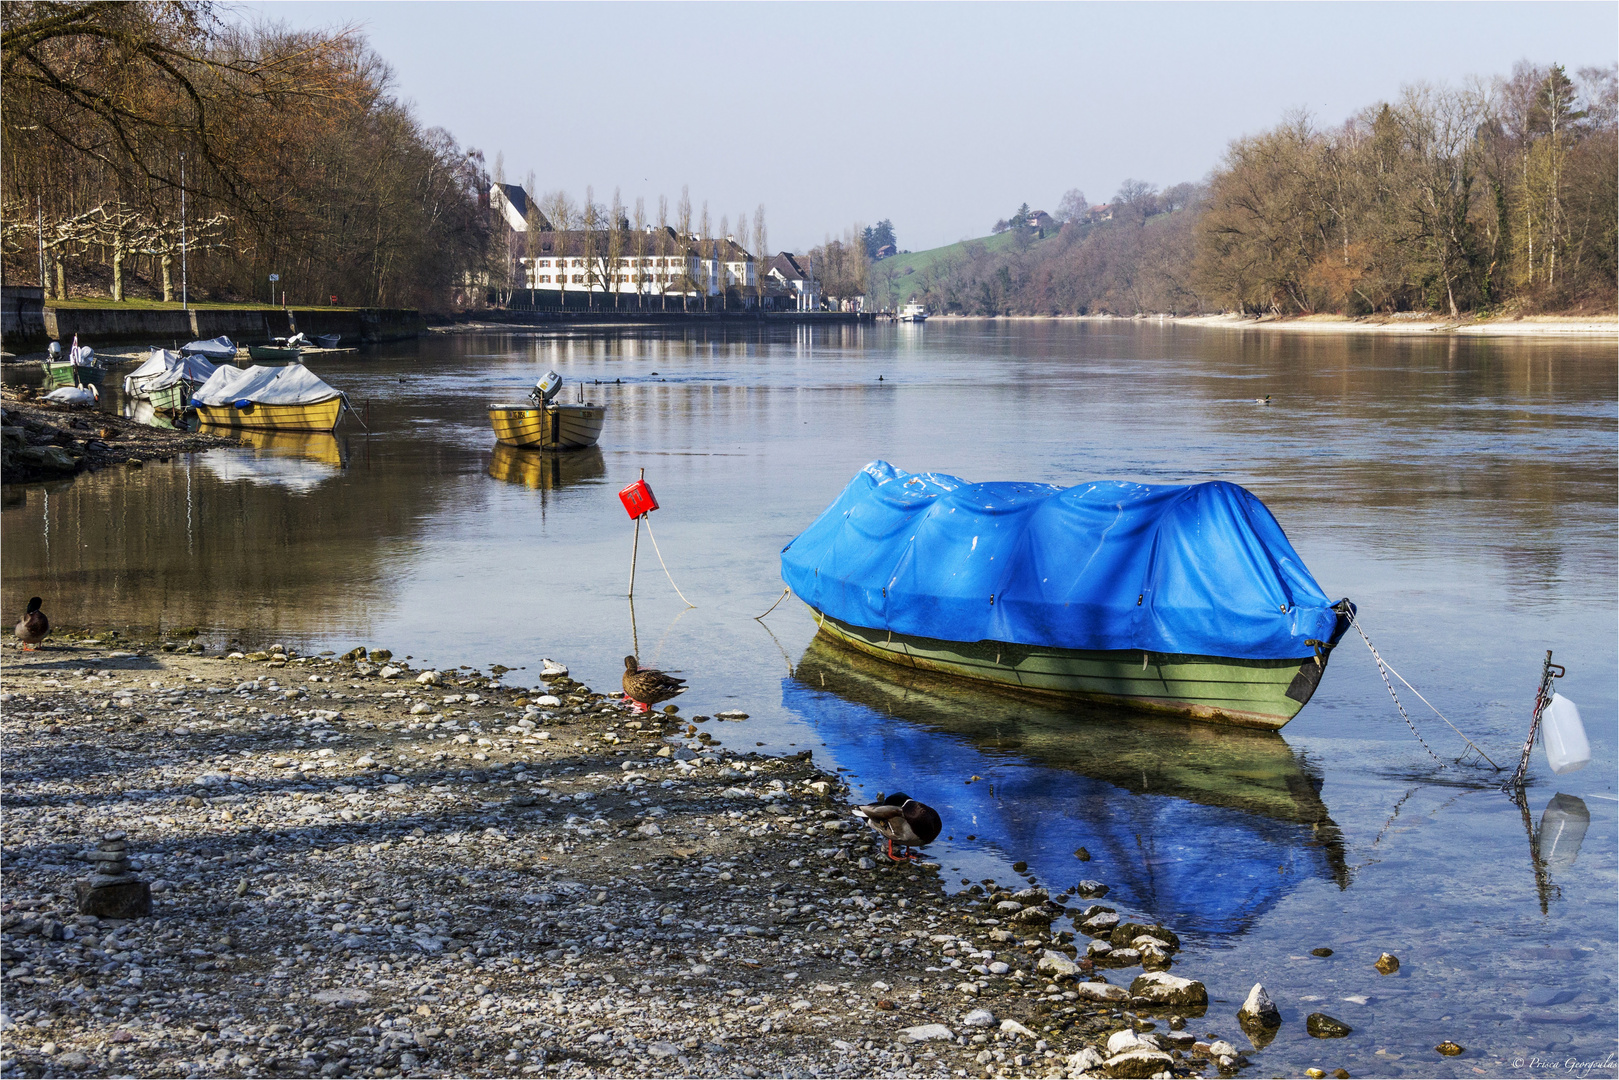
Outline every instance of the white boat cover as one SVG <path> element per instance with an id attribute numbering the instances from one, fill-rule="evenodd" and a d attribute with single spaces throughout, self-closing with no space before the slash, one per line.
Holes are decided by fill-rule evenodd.
<path id="1" fill-rule="evenodd" d="M 213 339 L 193 341 L 182 347 L 180 351 L 184 354 L 200 354 L 215 362 L 233 360 L 237 354 L 237 345 L 226 336 L 222 335 Z"/>
<path id="2" fill-rule="evenodd" d="M 245 399 L 256 404 L 271 405 L 305 405 L 328 401 L 341 393 L 300 364 L 292 363 L 282 367 L 255 365 L 243 370 L 227 364 L 219 365 L 211 378 L 194 392 L 192 400 L 199 405 L 224 406 Z"/>
<path id="3" fill-rule="evenodd" d="M 126 377 L 123 386 L 126 394 L 155 391 L 167 388 L 182 380 L 196 386 L 205 383 L 214 373 L 216 366 L 200 356 L 186 356 L 164 349 L 154 348 L 146 361 Z"/>

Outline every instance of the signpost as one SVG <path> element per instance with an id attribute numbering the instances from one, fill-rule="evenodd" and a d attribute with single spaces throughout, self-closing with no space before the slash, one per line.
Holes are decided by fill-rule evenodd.
<path id="1" fill-rule="evenodd" d="M 280 275 L 275 273 L 268 274 L 268 279 L 271 284 L 270 292 L 271 304 L 274 304 L 275 285 L 280 279 Z"/>

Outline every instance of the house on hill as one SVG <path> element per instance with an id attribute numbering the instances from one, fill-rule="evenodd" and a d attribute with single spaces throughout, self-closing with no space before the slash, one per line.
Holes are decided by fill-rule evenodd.
<path id="1" fill-rule="evenodd" d="M 1042 210 L 1038 210 L 1029 212 L 1024 223 L 1028 227 L 1042 230 L 1055 227 L 1058 223 L 1050 214 Z"/>

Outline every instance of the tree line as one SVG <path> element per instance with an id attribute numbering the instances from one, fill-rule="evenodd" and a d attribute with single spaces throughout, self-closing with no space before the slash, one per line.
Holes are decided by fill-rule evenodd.
<path id="1" fill-rule="evenodd" d="M 1163 189 L 1128 180 L 1100 214 L 1075 190 L 1058 207 L 1059 232 L 1044 239 L 1020 220 L 1027 206 L 1007 222 L 1010 244 L 967 243 L 959 256 L 936 259 L 916 275 L 892 278 L 885 304 L 914 292 L 936 310 L 978 314 L 1185 313 L 1223 311 L 1282 314 L 1336 313 L 1354 315 L 1420 310 L 1447 314 L 1614 310 L 1618 281 L 1619 134 L 1615 68 L 1566 70 L 1523 62 L 1507 76 L 1460 87 L 1415 85 L 1335 126 L 1321 127 L 1306 113 L 1291 114 L 1273 129 L 1233 141 L 1220 165 L 1202 182 Z"/>
<path id="2" fill-rule="evenodd" d="M 7 281 L 39 280 L 42 245 L 46 296 L 107 292 L 120 300 L 133 290 L 178 299 L 183 217 L 191 299 L 269 297 L 268 275 L 278 274 L 288 302 L 405 306 L 440 303 L 483 259 L 488 228 L 478 197 L 485 170 L 480 153 L 463 150 L 447 131 L 424 128 L 391 91 L 391 73 L 354 29 L 306 33 L 273 25 L 227 26 L 208 3 L 179 0 L 139 4 L 16 0 L 0 7 L 0 71 L 3 75 L 3 248 Z"/>

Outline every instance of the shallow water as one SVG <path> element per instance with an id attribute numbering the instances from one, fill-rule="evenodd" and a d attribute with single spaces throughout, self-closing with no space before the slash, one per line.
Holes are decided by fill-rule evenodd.
<path id="1" fill-rule="evenodd" d="M 60 624 L 203 627 L 216 639 L 344 650 L 360 642 L 441 664 L 527 666 L 554 656 L 594 687 L 615 686 L 625 652 L 689 678 L 683 714 L 742 708 L 749 721 L 706 726 L 736 748 L 810 749 L 872 795 L 899 787 L 941 809 L 949 838 L 934 846 L 951 881 L 1012 878 L 1016 859 L 1045 885 L 1107 881 L 1110 905 L 1162 917 L 1182 933 L 1180 971 L 1206 980 L 1214 1001 L 1202 1028 L 1235 1037 L 1235 1007 L 1262 980 L 1285 1015 L 1279 1037 L 1255 1057 L 1257 1075 L 1346 1067 L 1353 1076 L 1608 1075 L 1615 1073 L 1616 865 L 1616 394 L 1614 343 L 1307 336 L 1130 324 L 936 324 L 827 331 L 441 336 L 313 366 L 369 413 L 374 434 L 288 440 L 6 492 L 0 563 L 7 612 L 37 593 Z M 1585 771 L 1554 778 L 1537 748 L 1525 810 L 1498 792 L 1492 771 L 1453 763 L 1466 746 L 1401 687 L 1435 762 L 1397 714 L 1359 637 L 1345 639 L 1311 704 L 1277 737 L 1121 717 L 1104 709 L 1065 713 L 903 676 L 816 644 L 810 615 L 793 599 L 754 621 L 781 593 L 776 555 L 869 459 L 877 459 L 979 479 L 1237 481 L 1264 498 L 1329 595 L 1351 597 L 1382 654 L 1498 763 L 1515 763 L 1545 649 L 1569 669 L 1558 689 L 1581 705 L 1596 759 Z M 566 457 L 495 451 L 482 406 L 521 391 L 550 366 L 610 408 L 600 448 Z M 633 612 L 625 599 L 633 530 L 615 494 L 643 468 L 662 505 L 641 542 Z M 1347 1040 L 1315 1041 L 1302 1028 L 1314 1010 L 1354 1026 Z M 1396 976 L 1371 969 L 1382 950 L 1401 958 Z M 1468 1048 L 1453 1060 L 1431 1050 L 1444 1038 Z"/>

